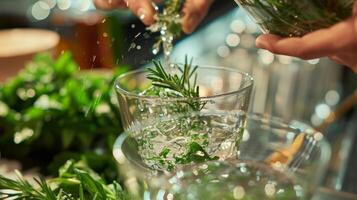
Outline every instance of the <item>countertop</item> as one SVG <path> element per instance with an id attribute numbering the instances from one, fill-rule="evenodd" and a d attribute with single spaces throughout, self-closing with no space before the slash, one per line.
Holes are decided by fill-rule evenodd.
<path id="1" fill-rule="evenodd" d="M 339 192 L 335 191 L 325 188 L 320 188 L 317 195 L 314 199 L 315 200 L 357 200 L 357 195 L 352 194 L 343 192 Z"/>

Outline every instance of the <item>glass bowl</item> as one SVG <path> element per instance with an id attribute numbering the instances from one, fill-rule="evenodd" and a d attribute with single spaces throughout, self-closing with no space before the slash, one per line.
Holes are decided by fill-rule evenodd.
<path id="1" fill-rule="evenodd" d="M 153 118 L 182 113 L 188 113 L 194 111 L 187 102 L 193 101 L 205 105 L 201 111 L 214 110 L 229 110 L 242 111 L 247 112 L 253 86 L 253 78 L 246 73 L 233 69 L 221 67 L 205 66 L 198 66 L 196 71 L 197 75 L 197 82 L 200 92 L 200 97 L 191 99 L 183 98 L 161 97 L 150 96 L 142 93 L 151 86 L 151 80 L 147 79 L 148 71 L 145 69 L 136 70 L 122 75 L 118 77 L 115 83 L 115 87 L 120 108 L 122 123 L 125 130 L 127 128 L 136 121 L 144 121 Z M 172 73 L 177 73 L 179 69 L 170 69 Z"/>
<path id="2" fill-rule="evenodd" d="M 220 112 L 194 113 L 155 119 L 147 122 L 137 123 L 131 127 L 116 140 L 113 153 L 121 171 L 125 173 L 125 185 L 137 199 L 203 199 L 207 200 L 214 199 L 247 199 L 251 200 L 270 199 L 311 199 L 313 195 L 323 178 L 330 156 L 330 147 L 323 138 L 322 134 L 299 122 L 292 122 L 287 124 L 276 118 L 253 114 L 247 116 L 240 112 L 219 111 Z M 203 135 L 207 134 L 210 139 L 206 147 L 201 140 L 196 140 L 203 148 L 193 153 L 190 162 L 182 163 L 176 157 L 181 158 L 190 152 L 190 145 L 186 145 L 186 151 L 180 150 L 173 140 L 146 140 L 152 145 L 143 145 L 141 136 L 150 138 L 150 130 L 158 129 L 160 134 L 167 135 L 171 133 L 173 138 L 177 138 L 176 131 L 165 127 L 170 126 L 180 126 L 178 122 L 183 120 L 191 123 L 202 119 L 207 122 L 198 135 Z M 172 168 L 157 167 L 171 159 L 177 161 Z M 197 135 L 193 132 L 189 133 L 188 138 L 195 140 Z M 222 137 L 214 135 L 223 131 Z M 153 159 L 156 155 L 156 160 L 148 159 L 148 153 Z M 162 149 L 171 149 L 163 152 Z M 176 155 L 170 153 L 176 151 Z M 228 149 L 235 151 L 226 151 Z M 177 130 L 185 130 L 181 128 Z M 185 144 L 189 144 L 190 140 Z"/>
<path id="3" fill-rule="evenodd" d="M 354 0 L 235 0 L 251 17 L 260 27 L 264 33 L 270 33 L 282 36 L 302 36 L 312 31 L 323 28 L 327 28 L 336 23 L 351 17 Z"/>

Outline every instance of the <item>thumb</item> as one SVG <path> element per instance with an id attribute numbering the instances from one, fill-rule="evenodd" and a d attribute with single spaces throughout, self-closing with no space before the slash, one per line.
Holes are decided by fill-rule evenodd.
<path id="1" fill-rule="evenodd" d="M 187 0 L 182 10 L 184 14 L 182 27 L 184 32 L 187 33 L 192 33 L 203 19 L 206 15 L 208 11 L 210 6 L 213 2 L 213 0 Z"/>

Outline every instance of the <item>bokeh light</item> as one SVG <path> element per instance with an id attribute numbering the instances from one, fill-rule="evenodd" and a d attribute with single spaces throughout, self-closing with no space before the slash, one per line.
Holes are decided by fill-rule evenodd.
<path id="1" fill-rule="evenodd" d="M 230 53 L 230 49 L 226 46 L 225 45 L 223 46 L 218 47 L 217 52 L 217 54 L 221 57 L 227 57 Z"/>
<path id="2" fill-rule="evenodd" d="M 259 51 L 258 49 L 258 55 L 259 59 L 263 64 L 268 65 L 274 62 L 274 54 L 273 54 L 270 52 L 269 51 L 260 49 Z"/>
<path id="3" fill-rule="evenodd" d="M 226 42 L 228 46 L 233 47 L 235 47 L 239 45 L 240 41 L 240 37 L 236 34 L 229 34 L 226 38 Z"/>
<path id="4" fill-rule="evenodd" d="M 71 6 L 71 1 L 69 0 L 58 0 L 57 4 L 58 8 L 62 10 L 66 10 L 70 8 Z"/>
<path id="5" fill-rule="evenodd" d="M 326 93 L 325 98 L 325 100 L 327 104 L 331 106 L 335 106 L 340 100 L 340 96 L 338 92 L 334 90 L 330 90 Z"/>
<path id="6" fill-rule="evenodd" d="M 246 25 L 245 24 L 242 20 L 235 20 L 231 23 L 230 27 L 233 32 L 237 33 L 241 33 L 246 29 Z"/>
<path id="7" fill-rule="evenodd" d="M 39 1 L 34 4 L 33 5 L 31 9 L 31 13 L 34 19 L 39 20 L 43 20 L 47 18 L 50 14 L 50 6 L 44 1 Z"/>
<path id="8" fill-rule="evenodd" d="M 55 1 L 57 0 L 40 0 L 45 3 L 49 6 L 50 10 L 51 9 L 55 7 L 57 2 Z"/>
<path id="9" fill-rule="evenodd" d="M 330 107 L 326 104 L 320 104 L 316 106 L 315 111 L 316 115 L 320 118 L 322 119 L 326 119 L 329 115 L 331 112 L 331 111 Z"/>

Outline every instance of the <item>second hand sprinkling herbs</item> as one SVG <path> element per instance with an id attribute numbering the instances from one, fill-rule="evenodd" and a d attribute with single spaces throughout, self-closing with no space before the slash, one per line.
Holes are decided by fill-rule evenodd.
<path id="1" fill-rule="evenodd" d="M 153 53 L 155 54 L 159 53 L 162 45 L 164 53 L 167 59 L 171 53 L 173 47 L 172 43 L 174 39 L 178 38 L 181 34 L 181 18 L 180 11 L 182 7 L 185 0 L 168 0 L 165 2 L 165 6 L 162 12 L 156 15 L 156 23 L 152 25 L 147 29 L 154 33 L 159 32 L 160 35 L 153 47 Z"/>

